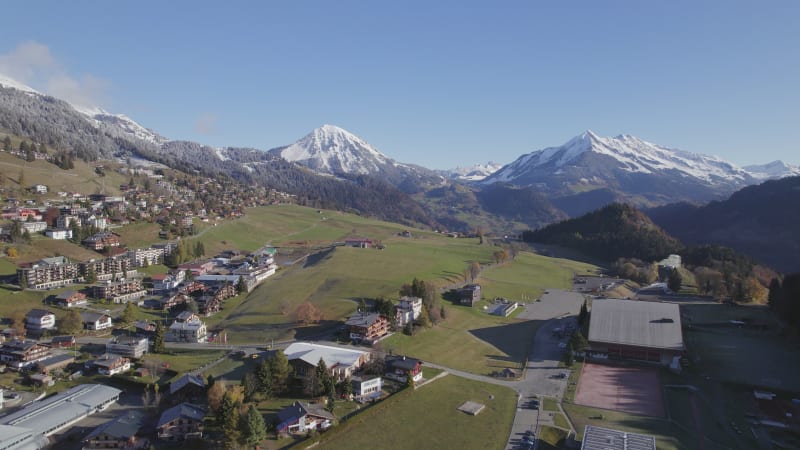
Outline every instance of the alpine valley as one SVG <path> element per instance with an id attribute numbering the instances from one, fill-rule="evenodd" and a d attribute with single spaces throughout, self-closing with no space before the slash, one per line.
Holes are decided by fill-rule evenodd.
<path id="1" fill-rule="evenodd" d="M 529 153 L 506 165 L 490 163 L 438 172 L 411 163 L 394 160 L 351 132 L 332 125 L 323 125 L 293 143 L 266 150 L 252 148 L 214 147 L 194 142 L 168 139 L 122 114 L 113 114 L 97 107 L 73 104 L 41 93 L 0 74 L 0 130 L 40 142 L 85 160 L 114 160 L 137 164 L 163 164 L 178 170 L 221 176 L 294 194 L 299 203 L 317 207 L 334 208 L 401 223 L 468 233 L 479 228 L 502 234 L 516 233 L 587 213 L 614 202 L 624 202 L 640 208 L 652 208 L 677 203 L 699 206 L 712 201 L 722 201 L 738 190 L 770 180 L 800 175 L 800 168 L 780 161 L 741 168 L 720 158 L 665 147 L 628 135 L 601 137 L 588 130 L 562 144 Z M 658 221 L 668 225 L 678 221 L 664 216 L 671 210 L 684 214 L 685 208 L 661 208 Z M 705 237 L 692 235 L 692 241 L 703 241 Z M 725 243 L 737 247 L 730 238 Z"/>

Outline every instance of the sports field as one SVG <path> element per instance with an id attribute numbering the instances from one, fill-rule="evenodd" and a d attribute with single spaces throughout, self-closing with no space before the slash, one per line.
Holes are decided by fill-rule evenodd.
<path id="1" fill-rule="evenodd" d="M 663 399 L 658 372 L 654 369 L 635 367 L 625 367 L 586 363 L 583 367 L 581 377 L 575 396 L 575 402 L 580 405 L 657 417 L 663 417 L 665 413 Z"/>

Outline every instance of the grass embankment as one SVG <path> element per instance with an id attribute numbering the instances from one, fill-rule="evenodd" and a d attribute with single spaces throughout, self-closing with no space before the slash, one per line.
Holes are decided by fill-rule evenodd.
<path id="1" fill-rule="evenodd" d="M 539 430 L 538 438 L 540 442 L 538 449 L 545 450 L 556 449 L 560 448 L 567 435 L 567 431 L 558 428 L 547 426 L 541 426 Z"/>
<path id="2" fill-rule="evenodd" d="M 472 449 L 503 448 L 507 441 L 515 410 L 516 394 L 509 389 L 452 376 L 447 376 L 417 390 L 405 390 L 364 411 L 320 436 L 321 448 L 332 449 L 370 448 L 377 449 L 413 448 L 449 448 Z M 476 416 L 471 416 L 458 411 L 458 407 L 466 401 L 475 401 L 485 405 L 485 409 Z M 379 434 L 375 435 L 375 430 L 380 430 Z"/>

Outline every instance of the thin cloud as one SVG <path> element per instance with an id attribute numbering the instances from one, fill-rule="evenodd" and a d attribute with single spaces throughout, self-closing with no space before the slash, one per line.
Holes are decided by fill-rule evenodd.
<path id="1" fill-rule="evenodd" d="M 101 105 L 105 99 L 110 84 L 107 80 L 87 74 L 79 77 L 75 77 L 69 74 L 65 66 L 56 59 L 46 45 L 33 41 L 28 41 L 20 44 L 13 50 L 5 54 L 0 54 L 0 72 L 20 82 L 31 86 L 42 92 L 65 100 L 73 104 L 84 107 L 95 107 Z"/>
<path id="2" fill-rule="evenodd" d="M 197 120 L 195 124 L 195 131 L 201 134 L 206 135 L 213 134 L 215 130 L 215 126 L 217 121 L 217 116 L 211 113 L 203 113 Z"/>

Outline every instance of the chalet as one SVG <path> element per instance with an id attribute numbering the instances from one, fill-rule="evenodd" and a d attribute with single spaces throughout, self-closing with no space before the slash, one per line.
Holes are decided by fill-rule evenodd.
<path id="1" fill-rule="evenodd" d="M 112 326 L 112 320 L 110 316 L 106 314 L 99 313 L 93 312 L 82 312 L 81 314 L 84 330 L 97 331 L 113 327 Z"/>
<path id="2" fill-rule="evenodd" d="M 14 370 L 20 370 L 32 366 L 36 363 L 49 357 L 51 353 L 50 348 L 31 340 L 12 340 L 4 343 L 0 348 L 0 361 L 8 365 L 8 367 Z"/>
<path id="3" fill-rule="evenodd" d="M 469 284 L 458 290 L 459 301 L 461 305 L 472 306 L 477 302 L 481 300 L 481 286 L 477 284 Z"/>
<path id="4" fill-rule="evenodd" d="M 189 403 L 182 403 L 163 412 L 160 417 L 156 427 L 159 439 L 169 441 L 177 441 L 184 440 L 191 437 L 200 438 L 203 434 L 204 426 L 203 421 L 206 414 L 206 410 L 199 406 Z"/>
<path id="5" fill-rule="evenodd" d="M 64 307 L 71 307 L 76 306 L 83 305 L 87 304 L 87 297 L 84 293 L 72 290 L 68 290 L 61 293 L 55 296 L 53 300 L 53 304 Z"/>
<path id="6" fill-rule="evenodd" d="M 345 246 L 359 248 L 370 248 L 374 245 L 372 239 L 360 238 L 345 239 Z"/>
<path id="7" fill-rule="evenodd" d="M 41 309 L 33 309 L 27 313 L 25 320 L 25 327 L 30 332 L 40 332 L 46 330 L 54 329 L 55 327 L 56 319 L 55 314 L 50 311 Z"/>
<path id="8" fill-rule="evenodd" d="M 180 378 L 172 382 L 169 389 L 170 398 L 180 401 L 191 401 L 205 399 L 206 393 L 206 388 L 205 379 L 199 375 L 185 374 Z"/>
<path id="9" fill-rule="evenodd" d="M 149 340 L 144 337 L 139 337 L 122 335 L 111 338 L 106 344 L 106 352 L 110 354 L 114 354 L 136 359 L 141 358 L 144 354 L 148 352 L 149 344 Z"/>
<path id="10" fill-rule="evenodd" d="M 354 399 L 359 402 L 368 401 L 380 397 L 382 394 L 382 386 L 383 388 L 382 378 L 378 376 L 353 376 L 351 379 L 352 390 Z"/>
<path id="11" fill-rule="evenodd" d="M 86 364 L 95 369 L 101 374 L 109 376 L 125 372 L 131 369 L 131 363 L 129 358 L 113 354 L 105 354 L 98 358 Z"/>
<path id="12" fill-rule="evenodd" d="M 396 322 L 398 327 L 402 327 L 409 323 L 412 323 L 420 317 L 422 308 L 422 299 L 418 297 L 403 296 L 395 307 L 396 317 Z"/>
<path id="13" fill-rule="evenodd" d="M 56 348 L 66 348 L 75 346 L 77 342 L 75 336 L 69 335 L 62 336 L 54 336 L 51 340 L 51 344 L 50 342 L 51 347 Z"/>
<path id="14" fill-rule="evenodd" d="M 82 241 L 82 245 L 92 250 L 100 251 L 105 248 L 118 247 L 120 246 L 120 238 L 116 233 L 106 231 L 100 232 L 88 237 Z"/>
<path id="15" fill-rule="evenodd" d="M 406 382 L 409 374 L 416 383 L 422 378 L 422 361 L 404 356 L 387 356 L 385 359 L 384 368 L 386 377 L 401 382 Z"/>
<path id="16" fill-rule="evenodd" d="M 300 434 L 312 431 L 320 431 L 328 429 L 333 423 L 335 417 L 320 405 L 316 405 L 295 401 L 293 404 L 279 411 L 278 418 L 277 432 L 282 435 L 295 434 Z"/>
<path id="17" fill-rule="evenodd" d="M 347 320 L 346 325 L 349 331 L 351 340 L 369 343 L 373 343 L 389 333 L 390 323 L 386 318 L 377 313 L 370 313 L 358 312 Z"/>
<path id="18" fill-rule="evenodd" d="M 36 363 L 36 370 L 40 373 L 47 374 L 53 371 L 60 370 L 75 362 L 75 357 L 70 354 L 60 354 L 51 356 Z"/>
<path id="19" fill-rule="evenodd" d="M 147 337 L 149 338 L 154 336 L 157 325 L 153 322 L 143 320 L 139 320 L 134 323 L 135 333 L 139 336 Z"/>
<path id="20" fill-rule="evenodd" d="M 335 379 L 340 380 L 349 377 L 370 359 L 369 353 L 351 348 L 346 348 L 303 342 L 295 342 L 288 346 L 285 351 L 288 361 L 294 370 L 294 377 L 302 379 L 307 378 L 314 370 L 322 358 L 330 373 Z"/>
<path id="21" fill-rule="evenodd" d="M 83 443 L 83 450 L 96 450 L 113 448 L 118 449 L 140 449 L 147 448 L 149 441 L 145 438 L 139 436 L 145 418 L 143 412 L 136 410 L 128 410 L 125 414 L 103 424 L 97 427 L 84 438 Z"/>

